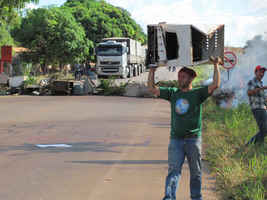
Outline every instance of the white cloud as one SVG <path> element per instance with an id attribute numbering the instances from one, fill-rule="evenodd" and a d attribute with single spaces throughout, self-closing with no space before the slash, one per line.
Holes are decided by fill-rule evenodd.
<path id="1" fill-rule="evenodd" d="M 267 7 L 267 0 L 251 0 L 251 4 L 250 2 L 251 6 L 251 8 L 255 10 L 262 9 L 266 9 Z"/>
<path id="2" fill-rule="evenodd" d="M 188 23 L 194 19 L 196 17 L 193 11 L 191 4 L 191 0 L 185 0 L 182 2 L 175 2 L 171 4 L 167 4 L 163 3 L 148 5 L 143 6 L 141 9 L 133 11 L 133 16 L 140 20 L 145 24 L 152 24 L 164 21 L 170 23 L 174 23 L 183 24 Z"/>
<path id="3" fill-rule="evenodd" d="M 132 17 L 143 27 L 144 31 L 146 31 L 146 25 L 151 24 L 156 24 L 164 21 L 170 23 L 183 24 L 187 24 L 192 23 L 192 21 L 198 20 L 197 16 L 192 7 L 192 0 L 172 1 L 153 1 L 144 3 L 144 1 L 140 0 L 118 1 L 120 0 L 108 0 L 109 3 L 122 7 L 126 9 L 131 12 Z"/>

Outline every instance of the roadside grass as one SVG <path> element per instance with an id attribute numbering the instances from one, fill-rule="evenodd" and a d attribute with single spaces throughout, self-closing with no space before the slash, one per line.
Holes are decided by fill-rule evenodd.
<path id="1" fill-rule="evenodd" d="M 245 104 L 241 104 L 236 108 L 224 109 L 216 105 L 214 100 L 211 97 L 205 104 L 203 110 L 203 137 L 205 148 L 205 158 L 208 162 L 212 171 L 214 172 L 216 176 L 217 188 L 223 199 L 240 200 L 262 200 L 267 199 L 267 158 L 266 154 L 267 150 L 267 145 L 263 146 L 253 145 L 245 146 L 245 143 L 258 131 L 256 123 L 250 110 L 249 105 Z"/>

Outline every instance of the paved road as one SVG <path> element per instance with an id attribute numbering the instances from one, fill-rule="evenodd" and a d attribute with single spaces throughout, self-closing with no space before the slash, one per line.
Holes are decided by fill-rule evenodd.
<path id="1" fill-rule="evenodd" d="M 167 172 L 167 150 L 169 126 L 169 105 L 164 100 L 120 97 L 80 96 L 45 96 L 41 97 L 25 96 L 12 97 L 3 95 L 0 100 L 0 200 L 114 200 L 159 200 L 163 197 L 165 176 Z M 188 180 L 188 169 L 185 165 L 177 200 L 189 199 Z M 203 191 L 206 199 L 215 199 L 212 189 L 214 180 L 205 173 Z"/>

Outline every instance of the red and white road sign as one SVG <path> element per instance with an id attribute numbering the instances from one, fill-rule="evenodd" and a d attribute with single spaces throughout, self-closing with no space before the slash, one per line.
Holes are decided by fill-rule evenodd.
<path id="1" fill-rule="evenodd" d="M 223 66 L 224 68 L 229 70 L 230 69 L 234 67 L 236 65 L 237 61 L 237 57 L 234 52 L 230 51 L 226 51 L 225 53 L 224 51 L 224 62 Z"/>

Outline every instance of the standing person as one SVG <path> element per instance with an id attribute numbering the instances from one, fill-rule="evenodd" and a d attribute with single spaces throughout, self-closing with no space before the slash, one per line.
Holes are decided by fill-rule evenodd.
<path id="1" fill-rule="evenodd" d="M 197 75 L 194 70 L 186 67 L 183 67 L 178 73 L 178 88 L 160 87 L 159 88 L 155 86 L 154 81 L 155 68 L 151 68 L 148 77 L 148 86 L 151 93 L 158 97 L 169 101 L 171 108 L 171 121 L 170 140 L 168 148 L 168 174 L 166 178 L 165 193 L 163 200 L 176 200 L 176 192 L 181 174 L 183 164 L 186 156 L 188 161 L 190 172 L 190 191 L 192 200 L 202 200 L 201 187 L 201 179 L 202 175 L 201 168 L 201 149 L 202 109 L 202 104 L 214 91 L 220 84 L 220 76 L 219 67 L 220 59 L 217 58 L 213 60 L 214 70 L 213 81 L 211 85 L 198 88 L 192 88 L 192 82 Z"/>
<path id="2" fill-rule="evenodd" d="M 267 89 L 267 86 L 263 86 L 262 79 L 266 70 L 267 69 L 259 65 L 255 68 L 254 74 L 255 72 L 255 76 L 253 79 L 248 82 L 248 88 L 247 92 L 249 99 L 250 106 L 253 114 L 258 126 L 259 130 L 259 132 L 251 138 L 247 144 L 253 144 L 257 143 L 262 144 L 264 143 L 264 139 L 267 133 L 267 122 L 266 101 L 266 96 L 264 90 Z"/>
<path id="3" fill-rule="evenodd" d="M 75 80 L 81 80 L 82 72 L 82 68 L 80 64 L 76 64 L 74 65 L 75 71 Z"/>

